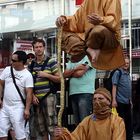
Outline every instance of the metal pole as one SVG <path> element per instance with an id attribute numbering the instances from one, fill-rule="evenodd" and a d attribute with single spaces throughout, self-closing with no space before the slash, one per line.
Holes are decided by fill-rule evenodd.
<path id="1" fill-rule="evenodd" d="M 128 26 L 129 32 L 128 30 L 129 34 L 129 49 L 130 63 L 130 76 L 132 80 L 132 34 L 131 30 L 132 31 L 131 27 L 132 23 L 131 20 L 132 22 L 132 0 L 128 0 L 128 14 L 129 12 L 128 19 Z"/>
<path id="2" fill-rule="evenodd" d="M 62 13 L 63 16 L 65 13 L 65 0 L 61 0 L 62 10 L 61 14 Z"/>
<path id="3" fill-rule="evenodd" d="M 63 65 L 62 70 L 64 73 L 65 67 L 65 54 L 63 50 L 62 52 L 62 65 Z M 62 12 L 61 10 L 62 15 L 65 15 L 65 0 L 61 0 L 62 8 Z"/>

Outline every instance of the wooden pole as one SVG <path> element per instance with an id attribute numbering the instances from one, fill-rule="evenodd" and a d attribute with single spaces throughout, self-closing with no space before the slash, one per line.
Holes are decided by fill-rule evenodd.
<path id="1" fill-rule="evenodd" d="M 61 56 L 62 52 L 61 49 L 61 45 L 62 35 L 63 27 L 60 27 L 58 30 L 58 56 L 57 54 L 58 58 L 58 68 L 61 79 L 61 85 L 60 100 L 60 109 L 58 115 L 58 126 L 60 126 L 61 128 L 62 124 L 62 117 L 64 109 L 65 97 L 65 84 L 64 80 L 63 73 L 61 66 L 61 59 L 62 61 Z"/>

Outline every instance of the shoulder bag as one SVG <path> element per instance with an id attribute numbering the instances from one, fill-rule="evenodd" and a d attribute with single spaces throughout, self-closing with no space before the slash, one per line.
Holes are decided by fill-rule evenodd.
<path id="1" fill-rule="evenodd" d="M 26 100 L 24 99 L 22 94 L 21 93 L 19 88 L 16 83 L 15 76 L 14 75 L 12 66 L 10 67 L 11 73 L 11 77 L 12 75 L 13 82 L 19 94 L 24 105 L 25 107 L 26 105 Z"/>

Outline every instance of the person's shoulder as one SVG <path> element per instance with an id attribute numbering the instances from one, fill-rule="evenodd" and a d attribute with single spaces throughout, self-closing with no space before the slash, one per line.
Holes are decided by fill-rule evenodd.
<path id="1" fill-rule="evenodd" d="M 112 114 L 111 117 L 111 124 L 113 131 L 114 129 L 121 130 L 123 130 L 121 131 L 125 130 L 125 124 L 123 119 L 119 116 L 115 114 Z"/>
<path id="2" fill-rule="evenodd" d="M 123 72 L 122 69 L 118 68 L 114 70 L 113 69 L 114 73 L 122 73 Z"/>
<path id="3" fill-rule="evenodd" d="M 118 123 L 123 121 L 123 120 L 119 115 L 115 114 L 112 113 L 111 116 L 112 121 L 118 122 Z"/>
<path id="4" fill-rule="evenodd" d="M 79 126 L 84 127 L 88 127 L 89 123 L 93 120 L 92 119 L 91 115 L 90 115 L 86 117 L 82 120 L 83 121 L 79 123 Z"/>
<path id="5" fill-rule="evenodd" d="M 56 58 L 49 57 L 45 59 L 48 59 L 48 63 L 53 63 L 57 61 Z"/>
<path id="6" fill-rule="evenodd" d="M 5 69 L 10 69 L 11 66 L 6 66 Z"/>
<path id="7" fill-rule="evenodd" d="M 6 66 L 1 72 L 0 75 L 3 74 L 5 75 L 6 74 L 10 71 L 10 66 Z"/>
<path id="8" fill-rule="evenodd" d="M 4 71 L 6 71 L 10 70 L 11 66 L 6 66 L 4 69 Z"/>
<path id="9" fill-rule="evenodd" d="M 123 74 L 123 70 L 119 68 L 116 69 L 112 71 L 111 72 L 112 77 L 115 77 L 113 76 L 117 77 L 116 76 L 119 77 Z"/>
<path id="10" fill-rule="evenodd" d="M 90 115 L 88 116 L 87 116 L 83 119 L 81 123 L 83 124 L 88 122 L 92 120 L 92 116 L 94 115 Z"/>
<path id="11" fill-rule="evenodd" d="M 32 75 L 28 68 L 25 68 L 23 71 L 23 73 L 27 76 L 31 75 L 32 77 Z"/>

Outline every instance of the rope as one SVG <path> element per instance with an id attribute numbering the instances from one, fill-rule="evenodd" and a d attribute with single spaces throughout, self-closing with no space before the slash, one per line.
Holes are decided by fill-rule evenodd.
<path id="1" fill-rule="evenodd" d="M 60 126 L 61 128 L 62 124 L 62 117 L 64 109 L 64 105 L 65 95 L 64 97 L 65 91 L 65 85 L 64 81 L 63 72 L 61 66 L 61 43 L 62 37 L 63 27 L 60 27 L 58 30 L 58 47 L 57 52 L 58 50 L 58 56 L 57 54 L 58 58 L 58 70 L 60 74 L 61 81 L 61 85 L 60 100 L 60 109 L 58 113 L 58 126 Z"/>

